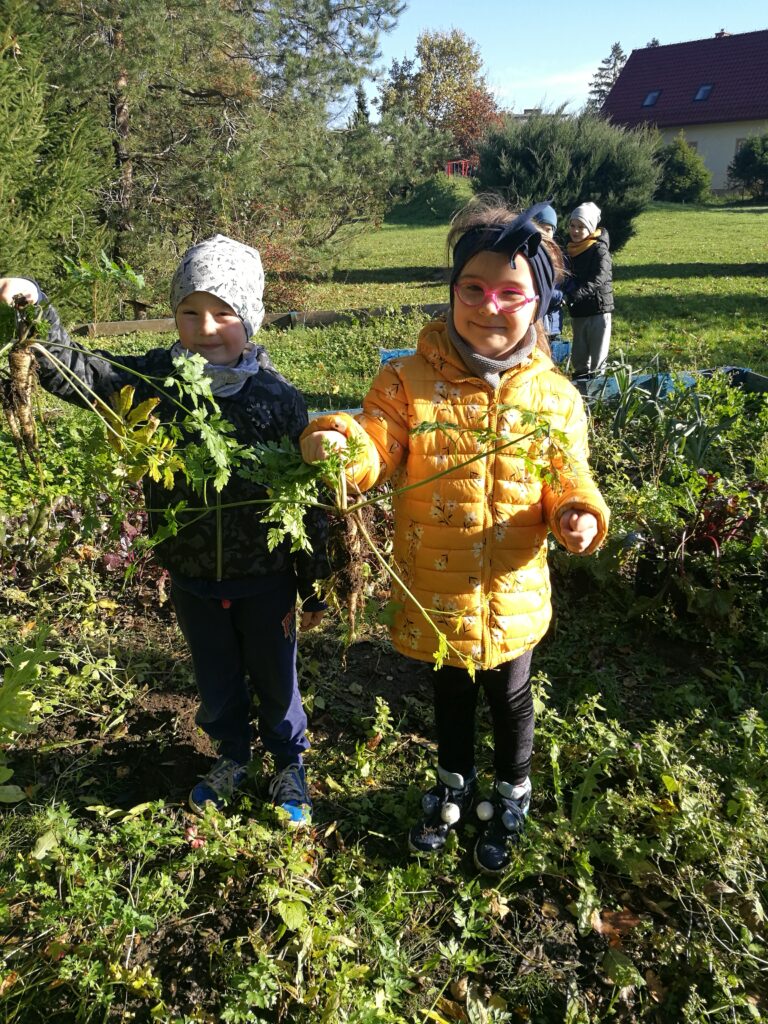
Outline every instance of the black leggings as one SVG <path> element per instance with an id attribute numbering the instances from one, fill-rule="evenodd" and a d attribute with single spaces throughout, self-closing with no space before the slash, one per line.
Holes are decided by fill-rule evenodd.
<path id="1" fill-rule="evenodd" d="M 499 779 L 515 785 L 523 782 L 530 772 L 534 724 L 534 713 L 530 679 L 531 651 L 494 669 L 477 671 L 474 682 L 465 669 L 445 665 L 434 674 L 434 702 L 439 764 L 445 770 L 467 776 L 475 765 L 474 738 L 476 708 L 480 687 L 485 691 L 491 712 L 494 738 L 494 766 Z"/>

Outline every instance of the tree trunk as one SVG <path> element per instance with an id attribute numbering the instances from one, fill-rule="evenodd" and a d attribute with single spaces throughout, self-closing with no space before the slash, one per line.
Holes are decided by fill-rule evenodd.
<path id="1" fill-rule="evenodd" d="M 122 239 L 125 233 L 132 231 L 133 165 L 129 144 L 130 132 L 130 114 L 128 98 L 128 73 L 121 60 L 125 45 L 122 29 L 117 27 L 112 34 L 112 47 L 116 57 L 117 72 L 114 84 L 114 90 L 110 95 L 110 109 L 114 126 L 114 147 L 117 167 L 119 174 L 119 191 L 115 224 L 116 234 L 114 249 L 115 258 L 119 257 L 122 247 Z"/>

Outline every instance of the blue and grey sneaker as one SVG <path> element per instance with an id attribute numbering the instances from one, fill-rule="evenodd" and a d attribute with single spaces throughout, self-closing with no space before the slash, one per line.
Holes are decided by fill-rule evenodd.
<path id="1" fill-rule="evenodd" d="M 466 778 L 458 773 L 449 772 L 438 765 L 437 772 L 439 782 L 422 797 L 423 818 L 410 829 L 408 841 L 411 852 L 418 854 L 433 854 L 441 852 L 445 847 L 449 833 L 459 825 L 463 816 L 471 809 L 477 783 L 477 774 L 474 768 Z"/>
<path id="2" fill-rule="evenodd" d="M 518 840 L 524 828 L 531 801 L 531 782 L 527 777 L 523 783 L 515 785 L 500 780 L 496 780 L 492 801 L 481 801 L 476 808 L 477 817 L 486 824 L 476 843 L 474 851 L 474 862 L 478 870 L 490 875 L 498 875 L 504 872 L 510 863 L 510 846 Z"/>
<path id="3" fill-rule="evenodd" d="M 303 764 L 297 762 L 288 765 L 273 776 L 269 784 L 269 794 L 273 804 L 287 814 L 287 824 L 292 827 L 296 827 L 311 824 L 311 800 L 307 786 L 305 770 Z"/>
<path id="4" fill-rule="evenodd" d="M 189 796 L 189 805 L 196 814 L 203 814 L 206 808 L 211 806 L 220 812 L 232 798 L 235 792 L 243 783 L 247 775 L 247 766 L 225 756 L 218 759 L 210 770 L 192 789 Z"/>

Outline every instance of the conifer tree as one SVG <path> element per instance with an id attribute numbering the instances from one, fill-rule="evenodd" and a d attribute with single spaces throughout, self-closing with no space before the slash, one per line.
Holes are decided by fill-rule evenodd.
<path id="1" fill-rule="evenodd" d="M 492 130 L 481 145 L 477 184 L 482 191 L 503 191 L 523 207 L 547 197 L 558 212 L 564 215 L 586 199 L 593 201 L 602 209 L 601 223 L 609 230 L 612 250 L 619 250 L 634 233 L 633 221 L 651 202 L 661 172 L 655 158 L 661 138 L 655 129 L 642 128 L 630 131 L 588 112 L 571 117 L 562 106 L 556 111 L 532 115 L 524 120 L 509 117 L 501 129 Z"/>
<path id="2" fill-rule="evenodd" d="M 53 81 L 65 95 L 74 96 L 111 135 L 114 186 L 102 192 L 103 217 L 112 234 L 111 254 L 142 268 L 163 294 L 165 278 L 179 253 L 190 241 L 219 229 L 261 246 L 271 245 L 286 258 L 332 235 L 346 211 L 360 206 L 360 182 L 353 167 L 336 168 L 333 160 L 343 160 L 343 146 L 328 125 L 328 107 L 344 90 L 360 82 L 376 52 L 379 31 L 390 28 L 403 5 L 397 0 L 287 0 L 234 4 L 211 0 L 170 4 L 153 0 L 94 0 L 85 6 L 77 0 L 38 0 L 50 45 L 47 55 Z"/>
<path id="3" fill-rule="evenodd" d="M 662 169 L 662 174 L 656 198 L 672 202 L 703 202 L 709 194 L 711 186 L 711 173 L 707 168 L 702 156 L 687 142 L 684 132 L 681 131 L 674 140 L 660 151 L 659 157 Z"/>
<path id="4" fill-rule="evenodd" d="M 586 106 L 587 110 L 594 113 L 599 113 L 606 99 L 626 62 L 627 58 L 619 42 L 617 42 L 612 45 L 610 53 L 601 63 L 591 81 L 588 100 Z"/>
<path id="5" fill-rule="evenodd" d="M 25 0 L 0 0 L 0 224 L 0 265 L 6 273 L 29 274 L 51 283 L 64 257 L 94 259 L 103 243 L 103 231 L 95 216 L 99 188 L 109 186 L 108 140 L 76 100 L 51 87 L 44 58 L 45 42 L 35 5 Z"/>

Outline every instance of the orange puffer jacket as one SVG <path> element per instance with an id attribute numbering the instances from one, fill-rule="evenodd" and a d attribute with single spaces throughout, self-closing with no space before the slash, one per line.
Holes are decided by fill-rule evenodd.
<path id="1" fill-rule="evenodd" d="M 363 443 L 363 452 L 349 472 L 350 480 L 363 491 L 396 475 L 395 488 L 412 487 L 395 495 L 394 566 L 411 595 L 393 585 L 393 598 L 399 605 L 391 632 L 394 645 L 402 654 L 432 662 L 439 646 L 436 634 L 419 610 L 414 598 L 423 606 L 450 642 L 447 664 L 460 665 L 467 657 L 479 668 L 490 668 L 520 655 L 541 640 L 552 616 L 546 542 L 548 529 L 559 539 L 559 516 L 572 505 L 595 514 L 600 528 L 588 554 L 605 538 L 609 513 L 587 467 L 587 421 L 579 393 L 538 348 L 522 366 L 506 371 L 497 390 L 470 373 L 451 344 L 444 322 L 426 324 L 420 335 L 416 353 L 384 365 L 373 382 L 361 415 L 327 414 L 314 420 L 302 435 L 319 430 L 336 430 Z M 531 434 L 530 413 L 564 436 L 525 437 L 519 445 L 506 442 Z M 446 425 L 434 430 L 424 426 L 433 422 Z M 437 479 L 430 479 L 453 466 L 457 468 Z"/>

